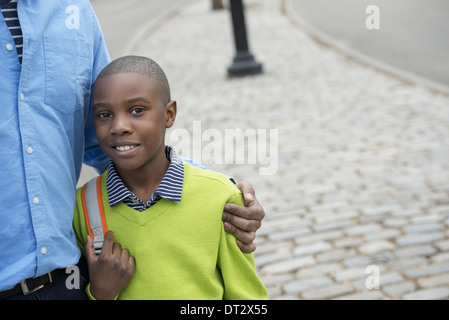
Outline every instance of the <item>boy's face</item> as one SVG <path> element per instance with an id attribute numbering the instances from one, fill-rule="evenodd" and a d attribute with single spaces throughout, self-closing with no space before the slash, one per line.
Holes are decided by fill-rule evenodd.
<path id="1" fill-rule="evenodd" d="M 162 98 L 157 83 L 146 76 L 136 73 L 119 73 L 106 76 L 97 80 L 93 92 L 93 107 L 95 128 L 100 147 L 107 156 L 114 161 L 117 169 L 128 171 L 140 169 L 151 162 L 157 153 L 164 149 L 165 130 L 173 125 L 176 114 L 176 102 L 172 101 L 167 104 Z"/>

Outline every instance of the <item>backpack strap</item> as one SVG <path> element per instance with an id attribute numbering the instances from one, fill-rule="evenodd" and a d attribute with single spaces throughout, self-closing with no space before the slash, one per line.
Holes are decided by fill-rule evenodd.
<path id="1" fill-rule="evenodd" d="M 100 254 L 103 246 L 104 239 L 104 235 L 107 231 L 107 227 L 103 205 L 101 187 L 101 174 L 100 176 L 93 178 L 82 187 L 82 203 L 87 229 L 89 234 L 93 240 L 93 244 L 95 252 L 98 256 Z"/>

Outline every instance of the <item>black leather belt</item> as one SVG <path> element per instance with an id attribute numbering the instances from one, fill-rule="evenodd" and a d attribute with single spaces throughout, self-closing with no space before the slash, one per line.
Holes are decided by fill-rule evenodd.
<path id="1" fill-rule="evenodd" d="M 44 286 L 53 282 L 53 278 L 55 278 L 59 273 L 64 272 L 64 269 L 57 269 L 51 272 L 35 278 L 30 278 L 22 281 L 12 288 L 8 290 L 0 292 L 0 299 L 14 294 L 20 293 L 24 295 L 27 295 L 37 291 L 43 288 Z"/>

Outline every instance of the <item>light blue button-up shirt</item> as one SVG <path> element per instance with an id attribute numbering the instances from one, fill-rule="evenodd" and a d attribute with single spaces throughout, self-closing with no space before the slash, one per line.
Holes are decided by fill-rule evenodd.
<path id="1" fill-rule="evenodd" d="M 76 183 L 81 170 L 82 162 L 95 167 L 99 172 L 107 168 L 108 160 L 98 147 L 93 126 L 91 99 L 91 88 L 96 77 L 103 67 L 110 61 L 98 22 L 88 0 L 18 0 L 18 14 L 23 34 L 23 60 L 20 66 L 12 37 L 3 17 L 0 13 L 0 146 L 2 151 L 0 155 L 0 291 L 7 290 L 22 280 L 42 274 L 77 263 L 80 255 L 72 228 Z"/>

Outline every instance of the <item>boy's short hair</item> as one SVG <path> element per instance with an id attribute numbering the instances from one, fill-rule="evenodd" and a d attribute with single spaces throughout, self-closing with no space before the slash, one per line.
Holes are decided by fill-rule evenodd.
<path id="1" fill-rule="evenodd" d="M 97 78 L 97 80 L 103 77 L 114 74 L 123 73 L 136 73 L 148 76 L 150 80 L 155 80 L 159 84 L 161 91 L 162 96 L 167 104 L 171 99 L 170 88 L 167 77 L 161 67 L 153 60 L 147 57 L 130 55 L 118 58 L 114 60 L 105 67 L 100 73 Z"/>

